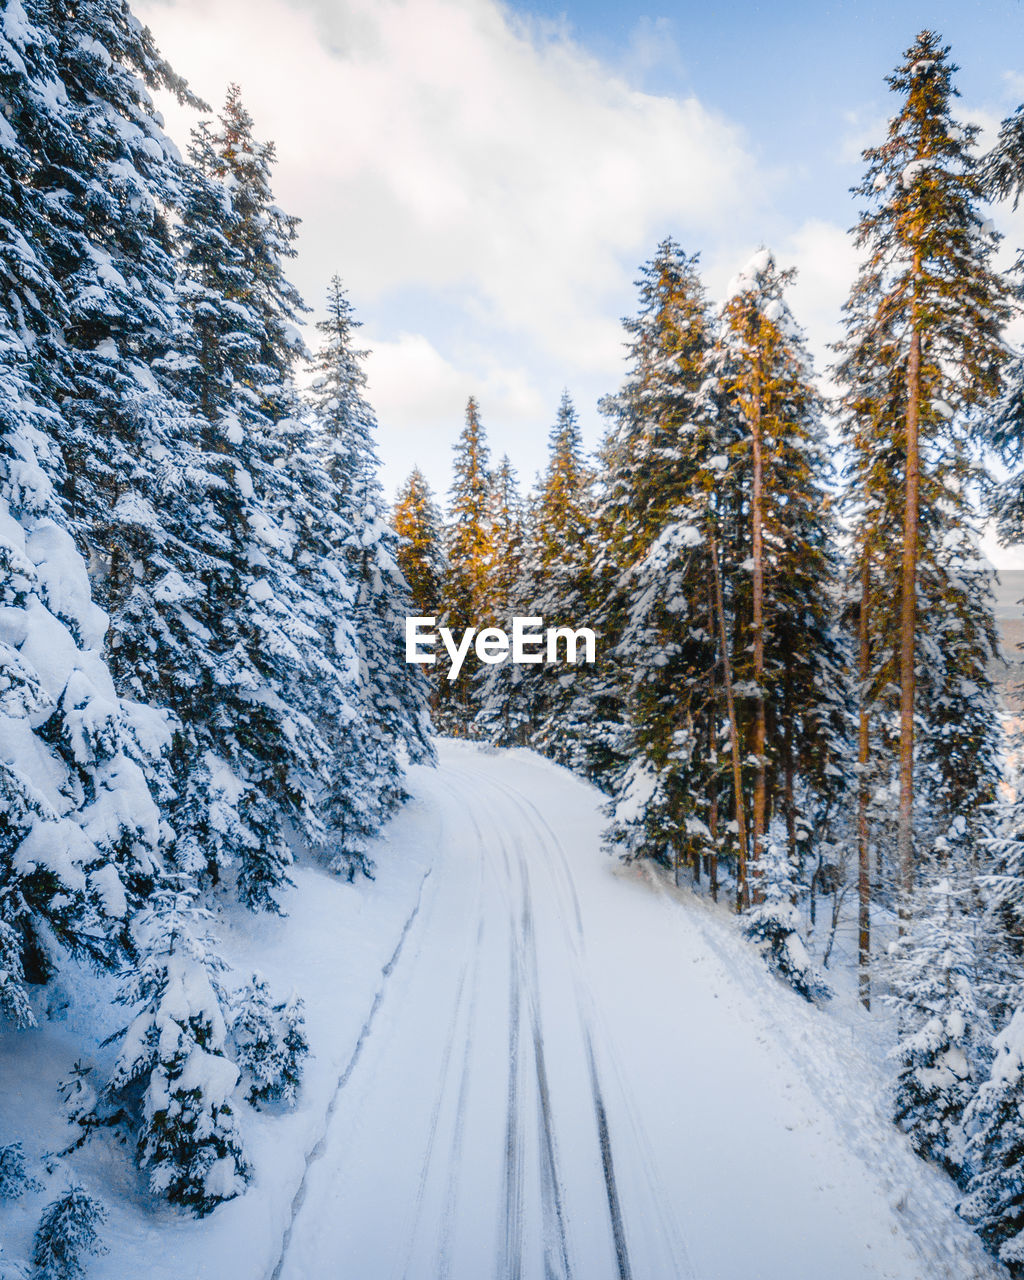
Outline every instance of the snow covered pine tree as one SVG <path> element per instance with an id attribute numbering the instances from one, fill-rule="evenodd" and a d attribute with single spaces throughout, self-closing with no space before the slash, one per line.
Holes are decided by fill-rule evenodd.
<path id="1" fill-rule="evenodd" d="M 34 1242 L 32 1259 L 36 1280 L 81 1280 L 85 1273 L 84 1257 L 107 1252 L 100 1239 L 100 1229 L 107 1216 L 104 1207 L 80 1186 L 74 1185 L 44 1209 Z"/>
<path id="2" fill-rule="evenodd" d="M 985 227 L 980 210 L 981 183 L 972 151 L 979 130 L 953 121 L 953 66 L 934 32 L 923 31 L 887 82 L 901 100 L 884 143 L 865 152 L 868 168 L 858 193 L 869 202 L 854 235 L 866 258 L 846 307 L 846 335 L 838 347 L 850 448 L 849 479 L 854 510 L 856 573 L 862 621 L 862 757 L 866 756 L 867 724 L 899 718 L 899 730 L 869 740 L 893 762 L 877 772 L 898 791 L 897 871 L 900 908 L 908 913 L 921 846 L 956 813 L 968 814 L 992 796 L 999 727 L 987 665 L 996 648 L 990 586 L 975 549 L 970 490 L 982 478 L 972 453 L 979 408 L 998 395 L 1005 350 L 1000 333 L 1008 315 L 1005 286 L 989 266 L 997 242 Z M 886 855 L 884 832 L 877 832 L 876 857 Z"/>
<path id="3" fill-rule="evenodd" d="M 348 621 L 357 685 L 350 709 L 332 717 L 330 778 L 324 796 L 332 828 L 332 867 L 351 877 L 358 869 L 370 870 L 365 845 L 405 795 L 402 779 L 405 763 L 433 760 L 426 685 L 416 667 L 405 663 L 401 641 L 405 619 L 412 612 L 411 592 L 398 564 L 398 539 L 390 524 L 380 481 L 375 440 L 376 418 L 365 396 L 364 353 L 353 344 L 358 324 L 339 279 L 334 276 L 327 294 L 327 317 L 317 326 L 322 338 L 314 363 L 311 449 L 330 488 L 309 518 L 310 529 L 320 532 L 326 553 L 321 561 L 322 601 L 338 600 L 334 626 L 341 611 Z"/>
<path id="4" fill-rule="evenodd" d="M 412 616 L 441 618 L 445 611 L 447 571 L 442 516 L 431 489 L 421 471 L 415 467 L 399 491 L 393 509 L 393 524 L 398 540 L 396 555 L 398 565 L 409 586 Z M 444 671 L 436 664 L 425 668 L 431 691 L 431 706 L 436 713 L 440 697 L 438 685 Z"/>
<path id="5" fill-rule="evenodd" d="M 455 632 L 471 626 L 481 627 L 493 624 L 490 584 L 494 561 L 492 522 L 492 479 L 489 467 L 489 451 L 476 400 L 471 396 L 467 403 L 465 426 L 455 446 L 454 478 L 449 493 L 449 513 L 446 527 L 448 626 Z M 471 653 L 457 682 L 441 681 L 439 727 L 442 731 L 467 735 L 474 716 L 470 692 L 473 678 L 480 666 L 475 653 Z"/>
<path id="6" fill-rule="evenodd" d="M 240 1070 L 226 1054 L 225 996 L 220 982 L 225 967 L 203 931 L 211 915 L 192 904 L 190 892 L 170 890 L 156 894 L 152 907 L 138 916 L 136 928 L 140 965 L 129 976 L 120 999 L 137 1010 L 128 1026 L 117 1035 L 123 1044 L 105 1093 L 139 1115 L 138 1148 L 141 1167 L 149 1169 L 150 1188 L 201 1216 L 242 1192 L 251 1172 L 243 1155 L 232 1098 Z"/>

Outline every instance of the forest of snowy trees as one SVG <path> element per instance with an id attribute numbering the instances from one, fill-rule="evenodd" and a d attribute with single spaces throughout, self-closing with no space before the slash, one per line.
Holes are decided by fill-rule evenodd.
<path id="1" fill-rule="evenodd" d="M 1020 749 L 991 676 L 998 646 L 989 572 L 976 550 L 979 521 L 994 517 L 1007 543 L 1024 540 L 1024 357 L 1005 336 L 1024 299 L 1024 255 L 1003 275 L 987 206 L 1024 197 L 1024 106 L 981 155 L 977 129 L 955 121 L 955 67 L 937 35 L 921 33 L 889 81 L 896 107 L 885 139 L 867 152 L 856 241 L 861 255 L 826 396 L 786 297 L 793 275 L 762 249 L 715 305 L 701 282 L 699 257 L 666 238 L 642 269 L 623 385 L 600 404 L 609 426 L 597 456 L 588 457 L 569 392 L 554 410 L 548 467 L 525 498 L 509 458 L 491 463 L 481 406 L 470 398 L 444 511 L 416 468 L 389 511 L 381 486 L 356 319 L 339 278 L 328 280 L 312 352 L 301 334 L 307 306 L 287 277 L 298 223 L 273 202 L 274 145 L 261 140 L 235 86 L 214 113 L 164 61 L 123 0 L 5 0 L 0 30 L 0 1035 L 13 1038 L 48 1018 L 47 996 L 73 962 L 118 975 L 123 1011 L 107 1076 L 82 1063 L 60 1085 L 73 1151 L 104 1133 L 126 1144 L 154 1195 L 201 1217 L 244 1192 L 252 1172 L 238 1120 L 244 1109 L 294 1104 L 308 1050 L 302 999 L 222 960 L 213 928 L 220 912 L 282 913 L 296 856 L 350 880 L 374 874 L 371 841 L 405 798 L 405 766 L 433 759 L 432 732 L 535 749 L 595 783 L 607 797 L 607 847 L 626 860 L 652 859 L 734 909 L 771 968 L 811 1002 L 830 996 L 802 936 L 808 914 L 838 912 L 848 888 L 857 907 L 859 999 L 894 1006 L 899 1034 L 892 1116 L 922 1156 L 944 1168 L 963 1190 L 960 1211 L 1013 1274 L 1024 1275 L 1024 806 L 1014 762 Z M 466 663 L 457 682 L 404 663 L 402 624 L 407 615 L 435 616 L 451 627 L 507 626 L 514 615 L 598 631 L 595 664 Z M 74 1181 L 44 1209 L 35 1238 L 34 1275 L 66 1280 L 100 1244 L 104 1206 Z M 169 90 L 201 116 L 184 156 L 168 138 L 151 94 Z M 18 1140 L 0 1146 L 0 1200 L 22 1197 L 39 1176 Z"/>
<path id="2" fill-rule="evenodd" d="M 426 692 L 392 640 L 409 606 L 380 484 L 353 313 L 338 279 L 330 281 L 316 355 L 308 354 L 298 327 L 306 306 L 286 277 L 297 225 L 272 199 L 273 146 L 261 141 L 234 87 L 218 116 L 197 126 L 186 158 L 166 137 L 150 91 L 165 88 L 204 112 L 120 0 L 64 5 L 8 1 L 0 15 L 0 689 L 0 1017 L 7 1036 L 45 1016 L 45 989 L 76 958 L 122 974 L 123 1029 L 111 1078 L 69 1078 L 64 1099 L 83 1141 L 99 1128 L 115 1128 L 136 1152 L 154 1193 L 203 1214 L 244 1189 L 249 1169 L 236 1124 L 239 1107 L 295 1098 L 305 1046 L 301 999 L 271 991 L 261 977 L 230 972 L 208 939 L 212 906 L 233 899 L 253 912 L 279 912 L 296 850 L 347 877 L 371 871 L 366 842 L 402 799 L 404 761 L 431 758 Z M 40 1276 L 73 1276 L 102 1211 L 75 1185 L 43 1215 L 34 1259 Z M 16 1196 L 34 1178 L 16 1142 L 0 1148 L 0 1197 Z M 299 393 L 295 375 L 312 361 L 312 391 Z"/>
<path id="3" fill-rule="evenodd" d="M 1024 257 L 1005 275 L 992 263 L 1000 240 L 986 207 L 1024 196 L 1024 106 L 1003 124 L 994 150 L 980 154 L 977 128 L 955 120 L 955 67 L 937 34 L 922 32 L 888 81 L 894 104 L 886 138 L 866 152 L 855 238 L 863 265 L 849 292 L 826 397 L 786 298 L 792 275 L 762 249 L 713 306 L 701 282 L 698 257 L 667 238 L 641 269 L 637 315 L 624 321 L 628 363 L 624 384 L 600 404 L 609 428 L 595 458 L 586 457 L 573 401 L 564 393 L 551 429 L 548 467 L 524 498 L 507 457 L 492 467 L 478 403 L 469 400 L 445 514 L 416 468 L 394 506 L 400 558 L 418 612 L 457 626 L 508 625 L 513 615 L 598 630 L 596 664 L 466 665 L 455 683 L 436 665 L 432 702 L 442 730 L 503 745 L 529 745 L 592 780 L 607 794 L 608 845 L 627 859 L 652 858 L 746 915 L 745 930 L 775 970 L 812 1001 L 829 995 L 800 934 L 806 911 L 832 911 L 832 932 L 848 891 L 857 909 L 860 1002 L 894 1005 L 899 1038 L 892 1114 L 920 1154 L 944 1167 L 963 1189 L 960 1211 L 1014 1274 L 1024 1274 L 1024 804 L 1016 767 L 1017 734 L 992 680 L 998 645 L 990 572 L 976 544 L 981 520 L 994 516 L 1007 543 L 1024 540 L 1024 360 L 1004 335 L 1024 296 Z"/>

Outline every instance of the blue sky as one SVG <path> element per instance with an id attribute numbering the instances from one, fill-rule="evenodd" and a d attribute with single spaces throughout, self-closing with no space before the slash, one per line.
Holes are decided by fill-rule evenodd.
<path id="1" fill-rule="evenodd" d="M 964 105 L 1004 114 L 1024 99 L 1024 1 L 994 0 L 990 3 L 840 3 L 828 4 L 687 2 L 659 7 L 628 3 L 565 3 L 536 0 L 507 6 L 515 14 L 565 27 L 582 45 L 648 91 L 675 97 L 694 94 L 707 106 L 741 125 L 754 156 L 776 180 L 774 221 L 783 232 L 805 209 L 848 226 L 857 212 L 848 188 L 860 178 L 859 147 L 850 145 L 877 139 L 877 127 L 891 111 L 884 79 L 918 31 L 927 28 L 940 32 L 960 69 L 957 79 Z"/>
<path id="2" fill-rule="evenodd" d="M 847 232 L 857 213 L 849 189 L 861 173 L 860 150 L 882 138 L 891 107 L 883 79 L 923 25 L 940 31 L 961 67 L 962 116 L 991 130 L 1024 96 L 1024 4 L 1017 0 L 978 4 L 688 4 L 659 8 L 625 2 L 497 4 L 494 0 L 138 0 L 138 10 L 176 69 L 215 105 L 229 80 L 238 80 L 261 135 L 278 143 L 276 190 L 280 205 L 304 219 L 294 278 L 315 308 L 332 271 L 345 279 L 372 352 L 368 366 L 388 490 L 417 462 L 439 492 L 448 488 L 450 450 L 469 394 L 477 395 L 495 454 L 507 451 L 527 483 L 543 463 L 547 434 L 563 385 L 573 392 L 590 444 L 603 430 L 596 402 L 622 375 L 620 317 L 633 311 L 637 268 L 667 233 L 700 254 L 713 297 L 762 243 L 800 272 L 790 301 L 822 363 L 856 264 Z M 1024 218 L 997 213 L 1010 247 L 1024 243 Z M 168 127 L 183 144 L 191 119 L 167 103 Z"/>

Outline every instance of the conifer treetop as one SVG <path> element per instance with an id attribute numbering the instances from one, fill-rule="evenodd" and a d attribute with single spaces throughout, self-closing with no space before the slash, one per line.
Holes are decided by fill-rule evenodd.
<path id="1" fill-rule="evenodd" d="M 856 245 L 868 253 L 846 309 L 850 325 L 862 329 L 861 356 L 889 348 L 905 359 L 909 349 L 911 308 L 924 341 L 922 420 L 938 426 L 956 410 L 985 402 L 998 392 L 1005 349 L 1000 333 L 1009 315 L 1005 286 L 989 265 L 999 239 L 986 225 L 979 208 L 985 190 L 973 150 L 980 128 L 958 122 L 952 115 L 953 100 L 959 96 L 952 79 L 958 69 L 934 32 L 922 31 L 886 82 L 901 98 L 900 108 L 889 122 L 886 141 L 863 152 L 867 167 L 862 182 L 852 190 L 868 202 L 854 231 Z"/>

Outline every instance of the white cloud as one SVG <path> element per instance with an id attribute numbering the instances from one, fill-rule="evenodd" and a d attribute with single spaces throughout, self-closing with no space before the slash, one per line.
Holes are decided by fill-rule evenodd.
<path id="1" fill-rule="evenodd" d="M 608 357 L 611 328 L 599 319 L 660 235 L 676 227 L 709 228 L 750 200 L 752 166 L 736 129 L 691 98 L 680 100 L 640 93 L 580 49 L 558 28 L 517 25 L 493 0 L 353 0 L 318 10 L 274 0 L 145 0 L 139 7 L 167 54 L 201 93 L 218 103 L 227 80 L 237 78 L 261 133 L 278 141 L 278 198 L 304 218 L 299 282 L 315 297 L 325 276 L 336 266 L 359 298 L 378 300 L 408 287 L 457 290 L 473 305 L 477 322 L 510 333 L 572 364 L 593 367 Z"/>
<path id="2" fill-rule="evenodd" d="M 1003 97 L 1012 102 L 1014 106 L 1024 98 L 1024 74 L 1017 71 L 1007 70 L 1002 73 Z"/>
<path id="3" fill-rule="evenodd" d="M 547 421 L 553 417 L 553 406 L 545 403 L 525 369 L 496 365 L 472 369 L 455 367 L 422 333 L 401 333 L 396 340 L 373 342 L 367 366 L 369 396 L 376 410 L 386 448 L 382 480 L 390 494 L 415 465 L 419 466 L 438 495 L 443 496 L 450 481 L 451 448 L 463 424 L 467 398 L 472 393 L 482 406 L 481 419 L 486 431 L 495 419 L 516 436 L 515 462 L 524 470 L 523 480 L 529 481 L 534 471 L 543 466 Z M 492 442 L 495 461 L 505 446 Z"/>
<path id="4" fill-rule="evenodd" d="M 792 289 L 791 303 L 795 316 L 807 332 L 810 346 L 819 372 L 824 372 L 834 357 L 827 346 L 841 334 L 841 309 L 848 296 L 857 271 L 859 259 L 851 236 L 846 228 L 817 219 L 809 219 L 787 238 L 780 253 L 781 264 L 796 266 L 798 275 Z"/>
<path id="5" fill-rule="evenodd" d="M 418 441 L 448 456 L 469 393 L 477 393 L 496 453 L 508 448 L 526 478 L 543 462 L 547 434 L 563 384 L 575 391 L 589 440 L 600 431 L 593 403 L 619 379 L 622 363 L 621 315 L 633 310 L 636 269 L 666 233 L 695 248 L 758 218 L 766 184 L 747 152 L 740 131 L 692 97 L 672 98 L 639 91 L 622 73 L 605 66 L 572 41 L 564 23 L 519 20 L 494 0 L 138 0 L 137 8 L 171 63 L 216 110 L 228 81 L 237 80 L 260 136 L 277 142 L 277 202 L 302 218 L 300 254 L 290 273 L 311 304 L 318 305 L 327 277 L 339 271 L 375 347 L 370 373 L 389 485 Z M 630 55 L 647 65 L 655 55 L 651 40 L 664 32 L 655 24 L 641 30 Z M 162 103 L 172 133 L 184 143 L 192 117 L 170 101 Z"/>
<path id="6" fill-rule="evenodd" d="M 888 117 L 881 111 L 860 109 L 843 112 L 844 132 L 838 144 L 837 153 L 839 160 L 845 164 L 857 164 L 859 173 L 862 162 L 863 153 L 866 149 L 880 145 L 886 138 L 888 126 Z"/>

